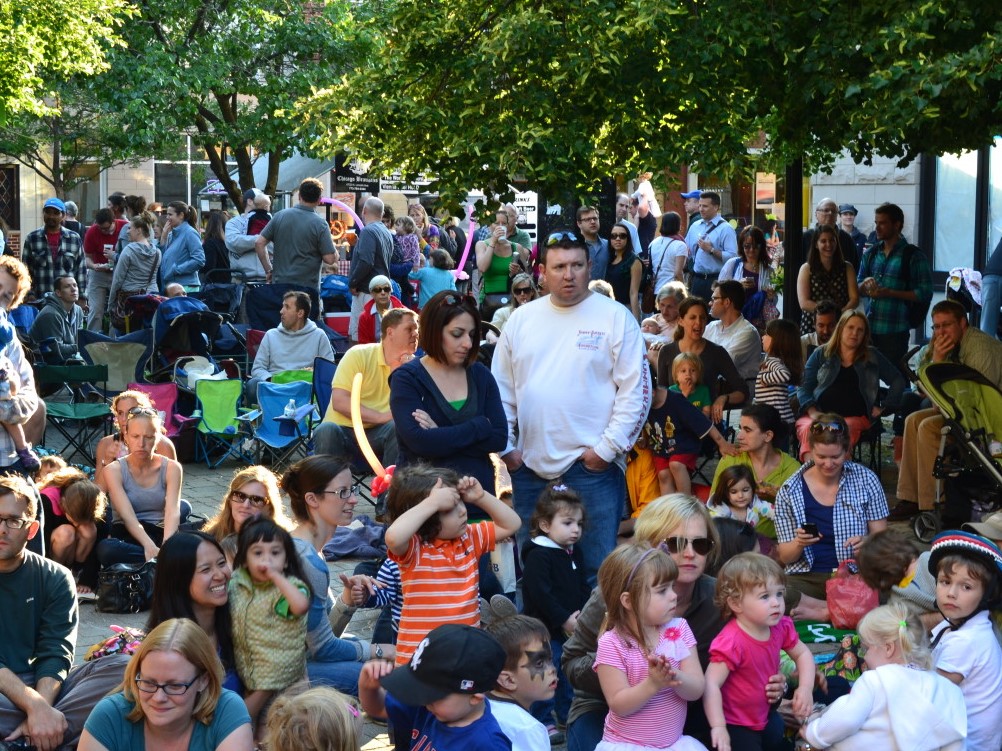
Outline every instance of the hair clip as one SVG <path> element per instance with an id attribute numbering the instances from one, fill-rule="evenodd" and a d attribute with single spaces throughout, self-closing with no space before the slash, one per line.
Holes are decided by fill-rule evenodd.
<path id="1" fill-rule="evenodd" d="M 899 627 L 903 629 L 907 628 L 908 626 L 907 620 L 902 620 L 900 621 L 899 622 Z"/>
<path id="2" fill-rule="evenodd" d="M 564 492 L 568 490 L 568 487 L 564 484 L 553 485 L 552 490 L 558 492 Z"/>

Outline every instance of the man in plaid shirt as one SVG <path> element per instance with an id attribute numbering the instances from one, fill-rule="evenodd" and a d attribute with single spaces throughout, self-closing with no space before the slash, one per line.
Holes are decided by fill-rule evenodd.
<path id="1" fill-rule="evenodd" d="M 901 208 L 894 204 L 884 203 L 875 209 L 875 233 L 878 241 L 864 254 L 858 274 L 860 293 L 870 298 L 867 312 L 873 345 L 898 368 L 902 369 L 901 360 L 907 352 L 911 325 L 908 316 L 908 303 L 917 302 L 929 303 L 932 296 L 932 276 L 927 258 L 921 250 L 909 244 L 902 236 L 904 217 Z M 904 261 L 910 256 L 908 268 L 904 268 Z"/>
<path id="2" fill-rule="evenodd" d="M 31 292 L 35 299 L 40 299 L 45 293 L 54 291 L 56 277 L 70 274 L 76 278 L 79 290 L 79 304 L 86 312 L 86 269 L 82 244 L 79 234 L 63 228 L 62 223 L 65 212 L 65 204 L 59 198 L 49 198 L 43 206 L 43 227 L 34 230 L 28 234 L 22 249 L 22 259 L 30 274 L 32 283 Z"/>

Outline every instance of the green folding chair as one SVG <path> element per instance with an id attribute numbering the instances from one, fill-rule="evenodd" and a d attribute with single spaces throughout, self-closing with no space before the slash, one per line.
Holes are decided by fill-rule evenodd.
<path id="1" fill-rule="evenodd" d="M 47 414 L 46 431 L 51 424 L 66 440 L 68 444 L 62 453 L 65 459 L 76 453 L 84 458 L 87 464 L 94 465 L 96 440 L 108 433 L 112 423 L 112 411 L 102 396 L 108 389 L 108 365 L 82 365 L 72 366 L 40 365 L 35 368 L 35 379 L 39 387 L 68 385 L 73 393 L 70 403 L 46 402 Z"/>
<path id="2" fill-rule="evenodd" d="M 197 419 L 195 455 L 196 462 L 204 461 L 209 468 L 215 468 L 228 458 L 232 457 L 248 464 L 254 464 L 253 447 L 245 452 L 243 447 L 244 439 L 249 438 L 239 417 L 248 410 L 240 406 L 244 381 L 237 379 L 216 380 L 202 379 L 195 383 L 196 408 L 191 417 Z"/>

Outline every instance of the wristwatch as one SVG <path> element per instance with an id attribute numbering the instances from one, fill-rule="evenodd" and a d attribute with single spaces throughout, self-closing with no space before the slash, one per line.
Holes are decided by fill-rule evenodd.
<path id="1" fill-rule="evenodd" d="M 377 644 L 375 647 L 374 654 L 377 659 L 381 659 L 384 657 L 384 653 L 383 649 L 381 645 Z"/>

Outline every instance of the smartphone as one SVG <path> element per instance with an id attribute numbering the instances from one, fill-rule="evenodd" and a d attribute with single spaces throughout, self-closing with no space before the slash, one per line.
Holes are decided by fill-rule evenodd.
<path id="1" fill-rule="evenodd" d="M 816 523 L 804 523 L 801 527 L 809 536 L 814 537 L 819 537 L 819 531 Z"/>

